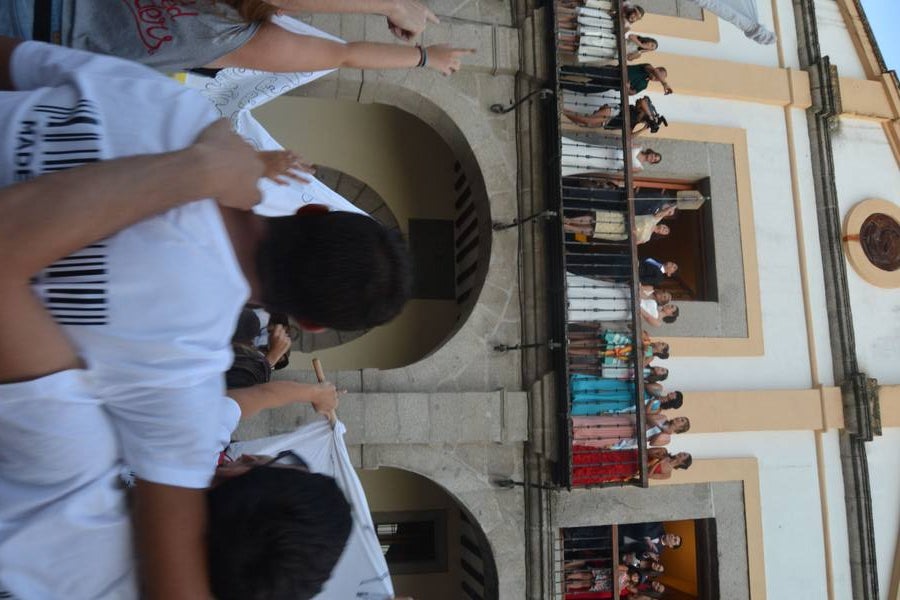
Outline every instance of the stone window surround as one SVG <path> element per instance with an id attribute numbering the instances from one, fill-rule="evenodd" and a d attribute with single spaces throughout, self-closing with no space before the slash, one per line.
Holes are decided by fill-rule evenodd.
<path id="1" fill-rule="evenodd" d="M 670 344 L 672 354 L 683 357 L 694 356 L 762 356 L 764 352 L 759 277 L 750 175 L 749 155 L 745 130 L 740 128 L 674 122 L 653 136 L 653 144 L 662 147 L 658 140 L 678 140 L 695 142 L 728 144 L 732 149 L 741 253 L 741 262 L 743 269 L 743 290 L 746 315 L 746 335 L 733 337 L 661 337 Z M 719 277 L 718 284 L 720 303 L 723 297 L 723 281 Z M 654 169 L 650 168 L 645 175 L 652 176 Z M 717 278 L 721 275 L 717 267 Z"/>
<path id="2" fill-rule="evenodd" d="M 553 501 L 551 526 L 556 529 L 604 524 L 715 518 L 717 527 L 716 535 L 719 558 L 719 581 L 721 597 L 738 600 L 746 600 L 765 596 L 765 569 L 762 544 L 761 508 L 759 494 L 758 467 L 755 458 L 696 460 L 693 468 L 686 472 L 674 474 L 672 481 L 652 481 L 649 489 L 625 487 L 584 490 L 559 494 Z"/>
<path id="3" fill-rule="evenodd" d="M 710 177 L 710 207 L 713 221 L 712 234 L 718 297 L 716 301 L 679 301 L 680 316 L 676 322 L 658 329 L 648 328 L 651 335 L 658 333 L 674 337 L 742 338 L 748 335 L 746 303 L 737 193 L 735 177 L 733 148 L 728 144 L 678 140 L 641 139 L 641 144 L 660 152 L 664 158 L 659 166 L 648 167 L 640 176 L 648 178 L 671 178 L 697 180 Z M 671 235 L 678 236 L 677 228 Z M 656 257 L 662 261 L 667 257 Z"/>

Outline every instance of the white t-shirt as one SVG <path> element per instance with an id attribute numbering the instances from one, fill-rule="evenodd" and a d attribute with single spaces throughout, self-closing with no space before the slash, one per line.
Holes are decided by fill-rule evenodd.
<path id="1" fill-rule="evenodd" d="M 76 401 L 75 405 L 90 413 L 97 434 L 82 440 L 88 445 L 113 435 L 118 443 L 117 453 L 83 451 L 90 468 L 106 477 L 112 459 L 125 459 L 143 480 L 199 489 L 207 485 L 222 438 L 224 373 L 233 361 L 229 342 L 248 291 L 214 201 L 197 201 L 137 224 L 53 264 L 35 278 L 33 289 L 77 346 L 89 368 L 83 375 L 93 402 Z M 11 76 L 17 91 L 0 93 L 0 186 L 96 160 L 185 149 L 217 115 L 206 99 L 145 67 L 117 59 L 31 42 L 18 45 L 11 59 Z M 0 556 L 14 556 L 21 550 L 33 575 L 29 581 L 62 581 L 74 572 L 84 580 L 81 595 L 60 587 L 48 593 L 22 583 L 0 559 L 0 585 L 22 598 L 69 597 L 130 597 L 109 594 L 110 582 L 129 577 L 132 555 L 120 552 L 123 538 L 128 541 L 127 521 L 117 520 L 108 538 L 71 535 L 91 526 L 77 511 L 90 502 L 74 502 L 72 494 L 91 491 L 90 486 L 49 498 L 64 517 L 51 528 L 36 509 L 48 501 L 43 486 L 17 481 L 0 461 Z M 46 421 L 48 408 L 40 402 L 20 407 L 15 421 L 5 420 L 0 409 L 0 455 L 28 454 L 30 442 L 17 423 L 28 422 L 21 411 L 31 411 L 38 422 Z M 54 426 L 65 440 L 69 424 L 61 419 L 46 430 L 45 462 L 65 461 L 66 445 L 54 445 L 51 434 Z M 73 550 L 64 553 L 60 545 L 69 542 Z M 35 535 L 16 535 L 33 529 Z"/>

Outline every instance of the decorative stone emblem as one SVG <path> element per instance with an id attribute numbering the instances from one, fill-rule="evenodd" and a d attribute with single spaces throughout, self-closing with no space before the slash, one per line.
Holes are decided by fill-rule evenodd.
<path id="1" fill-rule="evenodd" d="M 843 231 L 843 246 L 848 260 L 857 274 L 870 284 L 883 288 L 900 288 L 900 205 L 881 199 L 867 199 L 853 206 L 846 214 Z"/>
<path id="2" fill-rule="evenodd" d="M 861 227 L 859 233 L 860 243 L 866 256 L 871 263 L 882 270 L 892 272 L 900 268 L 900 223 L 890 216 L 882 213 L 875 213 L 866 218 Z"/>

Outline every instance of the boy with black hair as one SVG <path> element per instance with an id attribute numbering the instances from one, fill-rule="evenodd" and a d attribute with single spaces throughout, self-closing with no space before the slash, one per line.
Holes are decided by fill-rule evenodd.
<path id="1" fill-rule="evenodd" d="M 212 592 L 216 600 L 305 600 L 319 593 L 342 553 L 351 530 L 350 506 L 332 478 L 322 475 L 286 467 L 256 465 L 238 476 L 229 476 L 230 469 L 225 465 L 218 470 L 211 490 L 206 494 L 209 510 L 208 559 Z"/>
<path id="2" fill-rule="evenodd" d="M 321 326 L 380 324 L 399 313 L 409 288 L 409 266 L 401 238 L 366 217 L 347 218 L 295 217 L 264 219 L 245 211 L 259 198 L 256 183 L 264 169 L 255 152 L 229 131 L 203 97 L 137 64 L 36 43 L 0 38 L 0 89 L 17 91 L 0 93 L 0 250 L 5 258 L 0 264 L 0 589 L 17 597 L 134 598 L 138 596 L 133 556 L 136 551 L 143 575 L 140 597 L 169 600 L 209 598 L 206 493 L 219 447 L 225 372 L 231 361 L 230 340 L 240 308 L 248 298 L 283 300 L 293 317 Z M 272 274 L 260 248 L 297 248 L 293 241 L 272 241 L 301 228 L 305 218 L 316 219 L 319 236 L 343 235 L 333 227 L 354 227 L 354 248 L 340 248 L 340 260 L 353 260 L 355 279 L 332 287 L 296 286 L 284 263 Z M 337 264 L 324 250 L 300 245 L 304 252 L 288 259 L 307 276 L 332 276 Z M 137 539 L 133 540 L 123 492 L 114 486 L 123 459 L 138 475 L 131 507 Z M 306 313 L 303 294 L 323 298 L 333 292 L 329 306 Z"/>

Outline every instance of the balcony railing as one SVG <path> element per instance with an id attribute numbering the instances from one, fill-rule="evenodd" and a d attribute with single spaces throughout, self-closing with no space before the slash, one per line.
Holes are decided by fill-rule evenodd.
<path id="1" fill-rule="evenodd" d="M 621 0 L 587 0 L 588 7 L 569 7 L 558 1 L 554 6 L 556 48 L 554 68 L 558 116 L 554 133 L 558 142 L 554 172 L 558 178 L 557 213 L 561 216 L 550 235 L 553 330 L 560 347 L 555 356 L 559 405 L 559 483 L 571 487 L 615 485 L 647 485 L 647 434 L 638 260 L 634 236 L 636 203 L 633 194 L 633 161 L 627 66 Z M 615 117 L 586 129 L 574 123 L 565 112 L 593 115 L 602 105 L 611 105 L 599 114 Z M 584 67 L 578 62 L 607 61 L 607 65 Z"/>
<path id="2" fill-rule="evenodd" d="M 618 530 L 616 525 L 567 528 L 561 530 L 554 549 L 553 596 L 554 600 L 589 600 L 605 598 L 618 600 L 620 593 Z"/>

